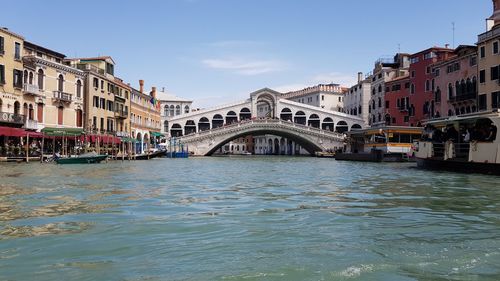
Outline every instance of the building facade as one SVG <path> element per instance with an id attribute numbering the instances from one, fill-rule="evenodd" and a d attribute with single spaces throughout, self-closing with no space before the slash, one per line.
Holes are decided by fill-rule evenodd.
<path id="1" fill-rule="evenodd" d="M 27 121 L 25 125 L 27 129 L 39 130 L 46 127 L 57 128 L 83 128 L 83 113 L 84 105 L 83 98 L 84 92 L 85 72 L 64 64 L 65 55 L 59 53 L 26 41 L 24 43 L 24 53 L 23 60 L 24 64 L 23 85 L 24 100 L 22 108 Z"/>
<path id="2" fill-rule="evenodd" d="M 386 85 L 385 103 L 386 111 L 384 119 L 386 125 L 399 126 L 410 126 L 409 119 L 409 115 L 410 105 L 409 101 L 410 89 L 410 79 L 408 74 L 395 78 L 387 82 Z"/>
<path id="3" fill-rule="evenodd" d="M 294 91 L 282 94 L 282 98 L 313 106 L 333 111 L 344 112 L 344 92 L 345 88 L 342 87 L 338 84 L 320 84 L 315 86 L 306 88 L 298 91 Z"/>
<path id="4" fill-rule="evenodd" d="M 0 126 L 17 127 L 23 127 L 25 122 L 25 117 L 22 113 L 23 95 L 23 70 L 22 53 L 24 42 L 24 37 L 12 32 L 5 28 L 0 28 Z"/>
<path id="5" fill-rule="evenodd" d="M 89 132 L 104 134 L 115 135 L 121 137 L 130 137 L 130 123 L 129 119 L 130 111 L 130 87 L 120 79 L 114 76 L 114 70 L 115 64 L 112 58 L 108 56 L 106 57 L 84 58 L 70 59 L 64 60 L 66 64 L 81 70 L 86 74 L 84 98 L 84 128 Z"/>
<path id="6" fill-rule="evenodd" d="M 367 126 L 369 122 L 369 117 L 368 108 L 370 103 L 371 93 L 371 85 L 372 77 L 370 74 L 367 78 L 363 78 L 363 73 L 359 72 L 358 75 L 358 83 L 347 90 L 345 94 L 344 101 L 344 109 L 345 113 L 352 115 L 359 116 L 365 121 L 365 126 Z"/>
<path id="7" fill-rule="evenodd" d="M 477 46 L 462 46 L 455 49 L 453 54 L 449 59 L 436 63 L 431 66 L 433 70 L 434 78 L 432 87 L 434 92 L 433 104 L 431 100 L 431 111 L 433 107 L 434 109 L 432 116 L 436 118 L 457 115 L 475 112 L 477 111 L 477 77 L 478 73 L 477 66 Z"/>
<path id="8" fill-rule="evenodd" d="M 386 113 L 385 97 L 386 91 L 386 83 L 391 80 L 405 75 L 409 66 L 409 54 L 398 53 L 392 58 L 382 58 L 376 61 L 373 73 L 371 85 L 371 92 L 370 105 L 368 109 L 369 115 L 369 125 L 373 127 L 381 126 L 385 125 L 385 119 L 384 117 Z"/>
<path id="9" fill-rule="evenodd" d="M 479 78 L 478 91 L 478 98 L 477 102 L 479 111 L 489 111 L 500 108 L 500 24 L 500 0 L 493 0 L 494 13 L 488 20 L 488 30 L 484 33 L 478 35 L 478 40 L 477 44 L 478 50 L 478 74 Z"/>
<path id="10" fill-rule="evenodd" d="M 169 119 L 175 116 L 177 116 L 191 112 L 192 106 L 193 101 L 179 97 L 165 91 L 164 87 L 161 91 L 157 92 L 157 98 L 160 103 L 161 112 L 162 132 L 165 136 L 170 136 L 169 127 Z"/>
<path id="11" fill-rule="evenodd" d="M 161 125 L 160 104 L 155 104 L 156 96 L 156 89 L 154 86 L 149 94 L 144 93 L 144 80 L 139 80 L 140 90 L 137 90 L 131 87 L 131 113 L 130 117 L 131 127 L 131 137 L 137 140 L 136 144 L 135 153 L 140 154 L 147 150 L 152 140 L 159 136 L 161 129 Z"/>

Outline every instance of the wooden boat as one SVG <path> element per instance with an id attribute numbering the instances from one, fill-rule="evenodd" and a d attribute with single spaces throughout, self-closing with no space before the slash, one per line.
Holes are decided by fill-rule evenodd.
<path id="1" fill-rule="evenodd" d="M 85 154 L 80 155 L 77 157 L 59 158 L 55 159 L 56 163 L 59 164 L 88 164 L 99 163 L 106 159 L 109 155 L 99 155 L 95 153 L 87 153 Z"/>
<path id="2" fill-rule="evenodd" d="M 497 129 L 500 125 L 500 113 L 496 111 L 491 113 L 477 113 L 451 117 L 444 119 L 430 121 L 426 123 L 426 135 L 424 139 L 415 143 L 414 148 L 418 168 L 436 170 L 442 170 L 467 173 L 478 173 L 500 175 L 500 138 Z"/>
<path id="3" fill-rule="evenodd" d="M 136 155 L 135 158 L 137 160 L 147 160 L 155 158 L 162 157 L 166 155 L 166 150 L 159 150 L 153 152 Z"/>
<path id="4" fill-rule="evenodd" d="M 420 139 L 424 128 L 416 127 L 385 126 L 385 127 L 358 130 L 354 130 L 348 133 L 347 143 L 345 151 L 340 151 L 335 154 L 335 160 L 352 161 L 377 162 L 400 162 L 413 161 L 414 159 L 411 154 L 411 150 L 413 142 Z"/>

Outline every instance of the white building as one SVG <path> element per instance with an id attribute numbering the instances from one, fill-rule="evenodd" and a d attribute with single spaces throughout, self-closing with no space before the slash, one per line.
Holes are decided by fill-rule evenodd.
<path id="1" fill-rule="evenodd" d="M 370 75 L 364 78 L 362 72 L 358 72 L 358 83 L 350 88 L 345 94 L 344 103 L 344 109 L 345 113 L 356 116 L 360 116 L 364 121 L 366 127 L 369 123 L 369 116 L 368 109 L 370 105 L 371 93 L 371 86 L 372 76 Z"/>
<path id="2" fill-rule="evenodd" d="M 168 125 L 168 120 L 173 117 L 191 112 L 192 106 L 193 101 L 179 97 L 165 91 L 164 87 L 161 91 L 156 92 L 156 98 L 160 103 L 162 124 L 163 124 L 162 128 L 162 132 L 165 136 L 169 136 Z"/>

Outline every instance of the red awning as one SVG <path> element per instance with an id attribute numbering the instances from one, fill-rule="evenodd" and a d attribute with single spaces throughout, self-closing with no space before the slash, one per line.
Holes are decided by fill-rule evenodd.
<path id="1" fill-rule="evenodd" d="M 5 127 L 0 126 L 0 136 L 15 137 L 24 137 L 28 134 L 27 133 L 24 129 L 19 128 Z"/>

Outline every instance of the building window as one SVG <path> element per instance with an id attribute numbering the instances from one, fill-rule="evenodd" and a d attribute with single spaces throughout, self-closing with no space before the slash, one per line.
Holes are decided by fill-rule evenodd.
<path id="1" fill-rule="evenodd" d="M 77 80 L 76 87 L 76 95 L 79 99 L 81 96 L 82 84 L 80 80 Z"/>
<path id="2" fill-rule="evenodd" d="M 324 101 L 324 95 L 322 95 L 321 98 L 322 101 Z"/>
<path id="3" fill-rule="evenodd" d="M 470 66 L 474 66 L 477 65 L 477 56 L 472 56 L 470 59 Z"/>
<path id="4" fill-rule="evenodd" d="M 189 107 L 190 106 L 186 105 L 184 111 L 184 113 L 189 113 Z"/>
<path id="5" fill-rule="evenodd" d="M 426 80 L 425 85 L 425 90 L 426 92 L 430 91 L 430 81 L 428 80 Z"/>
<path id="6" fill-rule="evenodd" d="M 63 92 L 64 90 L 64 78 L 62 74 L 58 76 L 58 90 L 59 92 Z"/>
<path id="7" fill-rule="evenodd" d="M 416 74 L 417 73 L 413 70 L 412 72 L 411 70 L 411 77 L 414 78 L 415 78 Z"/>
<path id="8" fill-rule="evenodd" d="M 493 67 L 491 67 L 490 71 L 491 75 L 491 79 L 492 81 L 497 80 L 499 79 L 499 75 L 500 65 Z"/>
<path id="9" fill-rule="evenodd" d="M 382 101 L 380 97 L 378 99 L 378 106 L 379 108 L 382 107 Z"/>
<path id="10" fill-rule="evenodd" d="M 104 80 L 101 80 L 101 90 L 104 90 Z"/>
<path id="11" fill-rule="evenodd" d="M 487 105 L 486 103 L 487 99 L 486 94 L 482 94 L 484 95 L 479 95 L 478 98 L 478 109 L 481 110 L 485 110 L 487 109 Z"/>
<path id="12" fill-rule="evenodd" d="M 100 98 L 100 107 L 101 109 L 105 109 L 105 99 L 104 98 Z"/>
<path id="13" fill-rule="evenodd" d="M 492 109 L 494 109 L 498 108 L 500 96 L 500 91 L 496 91 L 498 92 L 493 92 L 491 95 L 492 105 Z"/>
<path id="14" fill-rule="evenodd" d="M 96 90 L 99 86 L 99 82 L 98 78 L 95 78 L 94 76 L 93 81 L 93 86 Z"/>
<path id="15" fill-rule="evenodd" d="M 180 115 L 181 113 L 181 109 L 180 105 L 177 105 L 176 107 L 176 111 L 175 115 Z"/>
<path id="16" fill-rule="evenodd" d="M 99 108 L 99 97 L 97 96 L 93 96 L 93 107 L 98 108 Z"/>
<path id="17" fill-rule="evenodd" d="M 21 58 L 21 56 L 20 51 L 21 53 L 20 47 L 20 43 L 17 43 L 16 41 L 15 46 L 15 52 L 14 57 L 16 60 L 20 60 Z"/>
<path id="18" fill-rule="evenodd" d="M 4 37 L 1 37 L 0 35 L 0 55 L 3 55 L 4 53 Z"/>
<path id="19" fill-rule="evenodd" d="M 492 45 L 493 53 L 494 54 L 498 54 L 499 52 L 499 41 L 495 41 L 494 43 L 493 41 L 493 47 Z"/>
<path id="20" fill-rule="evenodd" d="M 480 49 L 480 58 L 484 58 L 485 56 L 485 46 L 481 46 Z"/>
<path id="21" fill-rule="evenodd" d="M 59 108 L 58 106 L 58 125 L 63 125 L 64 111 L 64 107 L 60 106 Z"/>
<path id="22" fill-rule="evenodd" d="M 390 104 L 388 100 L 386 101 L 385 102 L 385 108 L 388 109 Z"/>
<path id="23" fill-rule="evenodd" d="M 0 84 L 5 84 L 5 67 L 4 65 L 0 65 Z"/>
<path id="24" fill-rule="evenodd" d="M 23 80 L 22 82 L 23 73 L 22 71 L 14 69 L 13 72 L 13 86 L 17 88 L 22 88 Z"/>
<path id="25" fill-rule="evenodd" d="M 485 73 L 485 70 L 480 70 L 479 77 L 479 83 L 485 83 L 485 75 L 486 77 Z"/>
<path id="26" fill-rule="evenodd" d="M 410 87 L 410 92 L 411 94 L 415 94 L 415 84 L 412 83 Z"/>

